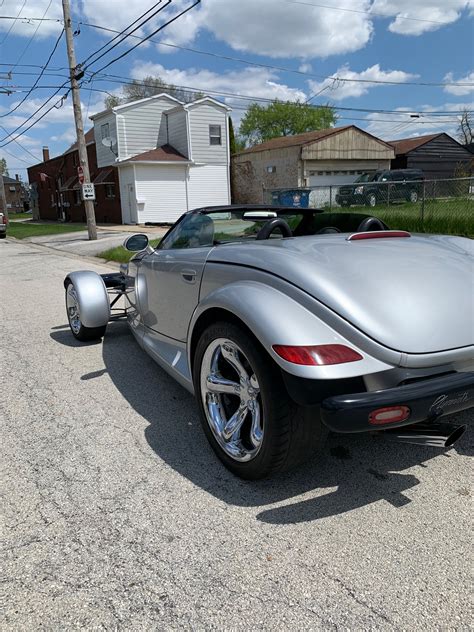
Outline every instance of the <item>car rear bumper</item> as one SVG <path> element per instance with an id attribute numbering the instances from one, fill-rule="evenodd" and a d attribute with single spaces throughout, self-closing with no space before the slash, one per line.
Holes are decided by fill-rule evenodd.
<path id="1" fill-rule="evenodd" d="M 444 415 L 454 413 L 474 407 L 474 372 L 452 374 L 380 391 L 338 395 L 324 399 L 321 404 L 321 419 L 330 430 L 341 433 L 364 432 L 400 427 L 426 421 L 432 421 Z M 409 408 L 410 412 L 409 417 L 401 422 L 372 425 L 369 421 L 369 415 L 377 409 L 404 406 Z"/>

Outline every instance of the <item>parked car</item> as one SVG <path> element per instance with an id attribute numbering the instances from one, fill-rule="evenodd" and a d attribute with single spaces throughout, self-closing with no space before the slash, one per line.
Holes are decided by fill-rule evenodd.
<path id="1" fill-rule="evenodd" d="M 142 349 L 197 398 L 204 432 L 219 458 L 236 475 L 252 480 L 293 466 L 320 449 L 329 430 L 343 433 L 380 431 L 399 440 L 428 445 L 451 446 L 465 428 L 440 421 L 442 417 L 474 406 L 474 358 L 472 286 L 473 242 L 466 238 L 391 231 L 377 218 L 357 213 L 327 213 L 308 208 L 257 206 L 224 206 L 198 209 L 182 215 L 154 250 L 144 234 L 131 235 L 123 245 L 136 255 L 117 274 L 100 274 L 90 271 L 71 272 L 64 280 L 67 314 L 73 336 L 80 341 L 101 339 L 110 320 L 125 318 Z M 115 311 L 119 296 L 125 300 L 125 310 Z"/>
<path id="2" fill-rule="evenodd" d="M 6 214 L 2 212 L 0 212 L 0 238 L 5 238 L 6 236 L 8 221 Z"/>
<path id="3" fill-rule="evenodd" d="M 351 185 L 340 186 L 335 202 L 341 206 L 349 206 L 355 204 L 364 204 L 374 208 L 377 204 L 404 201 L 417 202 L 422 192 L 423 184 L 423 171 L 415 169 L 399 169 L 393 171 L 383 170 L 370 174 L 363 174 Z"/>

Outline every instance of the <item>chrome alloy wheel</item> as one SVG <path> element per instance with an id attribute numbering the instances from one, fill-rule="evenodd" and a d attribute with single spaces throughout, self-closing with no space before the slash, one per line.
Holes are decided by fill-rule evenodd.
<path id="1" fill-rule="evenodd" d="M 209 426 L 216 440 L 225 453 L 235 460 L 242 462 L 249 461 L 256 456 L 262 444 L 263 430 L 260 390 L 257 378 L 248 360 L 238 345 L 229 339 L 219 338 L 212 341 L 207 348 L 202 359 L 200 379 L 202 401 Z"/>
<path id="2" fill-rule="evenodd" d="M 66 294 L 66 303 L 67 313 L 70 325 L 72 330 L 74 334 L 78 334 L 81 328 L 82 322 L 81 324 L 80 316 L 79 305 L 76 291 L 73 285 L 69 284 Z"/>

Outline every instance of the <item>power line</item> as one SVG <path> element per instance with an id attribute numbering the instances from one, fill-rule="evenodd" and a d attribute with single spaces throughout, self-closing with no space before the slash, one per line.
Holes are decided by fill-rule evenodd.
<path id="1" fill-rule="evenodd" d="M 11 137 L 27 123 L 57 95 L 61 89 L 62 89 L 66 86 L 67 82 L 65 82 L 38 108 L 21 124 L 6 136 L 0 140 L 1 143 Z M 69 88 L 64 96 L 62 97 L 28 127 L 15 137 L 10 140 L 2 145 L 0 147 L 7 145 L 12 142 L 34 126 L 41 120 L 53 109 L 59 104 L 63 102 L 67 97 L 70 91 Z"/>
<path id="2" fill-rule="evenodd" d="M 381 17 L 387 19 L 393 19 L 393 18 L 421 22 L 425 22 L 434 24 L 445 25 L 451 24 L 451 22 L 446 22 L 398 15 L 388 15 L 371 11 L 367 11 L 340 7 L 306 2 L 302 0 L 285 0 L 286 3 L 292 4 L 303 5 L 317 8 L 321 8 L 346 12 L 361 14 L 366 14 L 375 17 Z"/>
<path id="3" fill-rule="evenodd" d="M 380 80 L 369 80 L 339 77 L 334 75 L 330 76 L 326 76 L 286 67 L 252 61 L 236 57 L 188 47 L 181 46 L 157 40 L 150 39 L 151 42 L 164 46 L 192 53 L 239 63 L 246 65 L 295 74 L 321 80 L 327 79 L 346 82 L 397 85 L 410 85 L 440 87 L 453 86 L 467 87 L 474 85 L 474 83 L 456 82 L 458 83 L 432 82 L 400 82 Z M 112 33 L 120 33 L 117 30 L 95 24 L 80 22 L 80 25 Z M 130 35 L 131 38 L 140 39 L 140 36 Z"/>
<path id="4" fill-rule="evenodd" d="M 37 86 L 54 54 L 64 33 L 64 28 L 63 28 L 55 43 L 51 52 L 46 62 L 38 76 L 33 85 L 26 94 L 20 102 L 13 108 L 8 112 L 0 115 L 0 118 L 2 118 L 13 113 L 22 105 Z"/>
<path id="5" fill-rule="evenodd" d="M 201 2 L 201 0 L 196 0 L 195 2 L 166 22 L 154 31 L 130 48 L 120 55 L 113 59 L 105 65 L 98 70 L 92 73 L 92 77 L 118 61 L 130 53 L 143 43 L 147 41 L 152 37 L 191 10 Z"/>
<path id="6" fill-rule="evenodd" d="M 39 22 L 34 32 L 30 38 L 29 39 L 26 45 L 16 63 L 12 66 L 11 70 L 12 70 L 16 67 L 23 57 L 33 41 L 36 36 L 37 33 L 43 22 Z M 49 0 L 49 2 L 43 15 L 43 19 L 45 17 L 51 6 L 53 0 Z"/>
<path id="7" fill-rule="evenodd" d="M 101 51 L 109 46 L 129 29 L 142 19 L 151 11 L 161 4 L 162 4 L 163 0 L 159 0 L 159 1 L 123 30 L 118 33 L 115 37 L 86 58 L 82 63 L 83 66 L 92 58 L 96 56 Z M 99 57 L 88 64 L 94 63 L 121 43 L 155 16 L 169 5 L 172 0 L 167 0 L 167 3 L 150 16 L 142 23 L 141 23 L 123 38 L 117 42 L 107 50 Z"/>
<path id="8" fill-rule="evenodd" d="M 13 141 L 25 152 L 27 153 L 34 158 L 34 159 L 39 161 L 40 159 L 36 156 L 28 149 L 21 144 L 18 140 Z M 8 133 L 8 131 L 1 125 L 0 124 L 0 128 L 4 130 L 4 132 Z M 27 165 L 27 161 L 19 157 L 16 157 L 20 160 L 26 163 Z M 8 153 L 7 150 L 3 150 L 7 153 Z"/>
<path id="9" fill-rule="evenodd" d="M 10 34 L 18 19 L 22 11 L 26 4 L 27 0 L 24 0 L 24 1 L 16 17 L 13 18 L 13 22 L 10 27 L 6 34 L 0 43 L 0 45 L 3 45 Z"/>
<path id="10" fill-rule="evenodd" d="M 245 95 L 229 92 L 212 90 L 205 88 L 179 85 L 175 85 L 176 88 L 191 92 L 204 92 L 208 94 L 214 94 L 218 96 L 236 98 L 243 100 L 259 101 L 271 103 L 276 99 L 265 97 L 258 97 L 254 95 Z M 116 83 L 124 85 L 134 85 L 134 80 L 130 77 L 125 77 L 118 75 L 104 73 L 103 75 L 94 75 L 94 81 L 107 81 L 112 83 Z M 400 110 L 388 110 L 360 108 L 354 108 L 339 106 L 330 106 L 335 109 L 345 111 L 355 111 L 375 113 L 394 114 L 400 114 Z M 440 115 L 452 115 L 458 113 L 455 111 L 434 111 L 429 114 Z M 145 87 L 157 87 L 151 84 L 140 83 Z M 322 107 L 319 105 L 314 105 L 310 107 Z"/>

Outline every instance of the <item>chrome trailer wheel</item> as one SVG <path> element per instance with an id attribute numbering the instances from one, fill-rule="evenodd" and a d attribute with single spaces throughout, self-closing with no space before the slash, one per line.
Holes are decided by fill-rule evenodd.
<path id="1" fill-rule="evenodd" d="M 263 438 L 262 414 L 259 383 L 251 364 L 240 347 L 228 338 L 217 338 L 210 343 L 203 356 L 200 379 L 202 400 L 208 424 L 217 442 L 224 452 L 236 461 L 244 462 L 253 459 L 260 449 Z"/>
<path id="2" fill-rule="evenodd" d="M 262 346 L 249 331 L 235 323 L 222 321 L 212 324 L 202 333 L 197 343 L 193 360 L 193 378 L 195 391 L 200 410 L 203 429 L 214 451 L 227 468 L 239 477 L 252 480 L 263 478 L 276 472 L 292 468 L 316 452 L 323 445 L 327 432 L 320 420 L 318 409 L 298 406 L 289 396 L 282 378 L 281 371 Z"/>
<path id="3" fill-rule="evenodd" d="M 72 282 L 69 281 L 66 286 L 66 308 L 69 325 L 72 333 L 77 340 L 84 342 L 102 339 L 101 338 L 105 335 L 106 326 L 90 328 L 83 325 L 81 318 L 80 305 L 77 292 Z"/>

